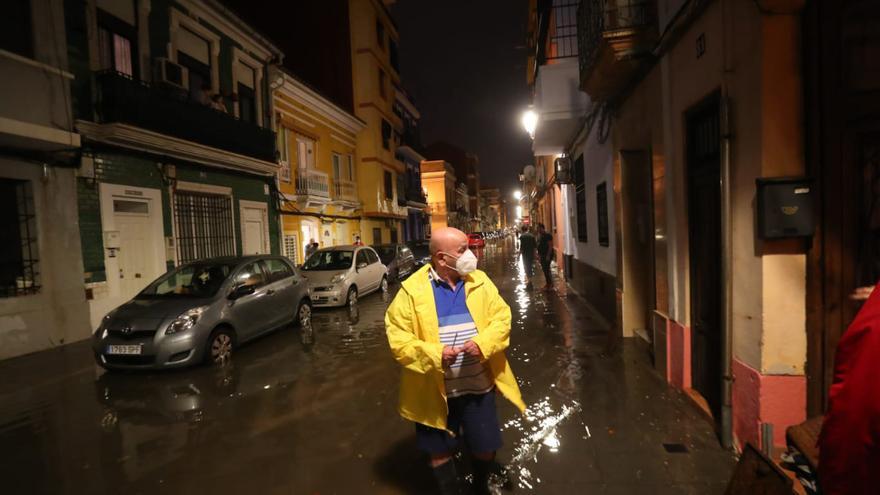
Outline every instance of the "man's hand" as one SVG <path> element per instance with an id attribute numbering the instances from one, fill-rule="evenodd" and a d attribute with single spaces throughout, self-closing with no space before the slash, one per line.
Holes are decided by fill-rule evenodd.
<path id="1" fill-rule="evenodd" d="M 462 346 L 458 346 L 454 347 L 450 346 L 444 346 L 442 353 L 442 364 L 444 368 L 448 368 L 454 363 L 458 356 L 462 352 Z"/>
<path id="2" fill-rule="evenodd" d="M 481 350 L 477 344 L 473 340 L 469 340 L 461 346 L 461 351 L 468 355 L 476 358 L 482 361 L 484 357 Z"/>

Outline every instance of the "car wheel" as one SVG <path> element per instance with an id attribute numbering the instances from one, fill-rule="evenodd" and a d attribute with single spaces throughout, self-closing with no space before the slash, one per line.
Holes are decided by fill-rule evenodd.
<path id="1" fill-rule="evenodd" d="M 356 287 L 353 286 L 349 288 L 347 295 L 346 304 L 349 306 L 356 306 L 358 299 L 358 291 Z"/>
<path id="2" fill-rule="evenodd" d="M 235 336 L 233 331 L 229 328 L 222 327 L 214 330 L 208 340 L 205 355 L 205 361 L 212 364 L 222 364 L 231 359 L 235 343 Z"/>
<path id="3" fill-rule="evenodd" d="M 295 324 L 301 327 L 308 327 L 311 322 L 312 313 L 312 309 L 310 301 L 304 298 L 300 303 L 297 310 L 295 320 Z"/>
<path id="4" fill-rule="evenodd" d="M 383 277 L 380 283 L 380 291 L 383 293 L 387 293 L 389 287 L 388 278 L 384 276 Z"/>

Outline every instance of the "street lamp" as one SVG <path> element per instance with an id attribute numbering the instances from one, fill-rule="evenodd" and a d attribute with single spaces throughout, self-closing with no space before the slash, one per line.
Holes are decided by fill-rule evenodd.
<path id="1" fill-rule="evenodd" d="M 522 192 L 519 190 L 515 190 L 517 191 L 514 191 L 513 195 L 516 200 L 520 200 L 522 197 Z"/>
<path id="2" fill-rule="evenodd" d="M 532 109 L 528 109 L 522 114 L 521 122 L 524 128 L 533 139 L 538 121 L 538 116 L 536 112 Z"/>

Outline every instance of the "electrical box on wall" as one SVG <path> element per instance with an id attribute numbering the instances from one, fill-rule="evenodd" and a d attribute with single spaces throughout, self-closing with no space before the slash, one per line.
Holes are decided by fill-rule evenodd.
<path id="1" fill-rule="evenodd" d="M 757 206 L 758 236 L 763 239 L 782 239 L 787 238 L 810 237 L 814 232 L 812 181 L 806 178 L 783 177 L 785 178 L 763 178 L 757 179 Z"/>

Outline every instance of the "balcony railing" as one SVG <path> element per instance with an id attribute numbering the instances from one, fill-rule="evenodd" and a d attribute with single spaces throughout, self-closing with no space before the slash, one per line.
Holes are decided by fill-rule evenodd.
<path id="1" fill-rule="evenodd" d="M 606 50 L 610 47 L 617 61 L 637 58 L 650 52 L 656 39 L 656 0 L 580 0 L 578 11 L 578 49 L 582 86 L 599 64 Z"/>
<path id="2" fill-rule="evenodd" d="M 310 196 L 329 199 L 330 195 L 329 179 L 328 174 L 319 171 L 306 169 L 297 169 L 295 176 L 295 185 L 297 195 L 304 196 Z"/>
<path id="3" fill-rule="evenodd" d="M 185 93 L 159 87 L 154 87 L 115 72 L 101 72 L 95 75 L 99 94 L 97 107 L 100 123 L 124 123 L 170 136 L 267 161 L 275 161 L 275 137 L 273 131 L 238 119 L 225 113 L 189 100 Z"/>
<path id="4" fill-rule="evenodd" d="M 357 188 L 356 182 L 348 180 L 336 179 L 334 182 L 334 198 L 338 200 L 350 201 L 354 202 L 358 201 Z"/>

